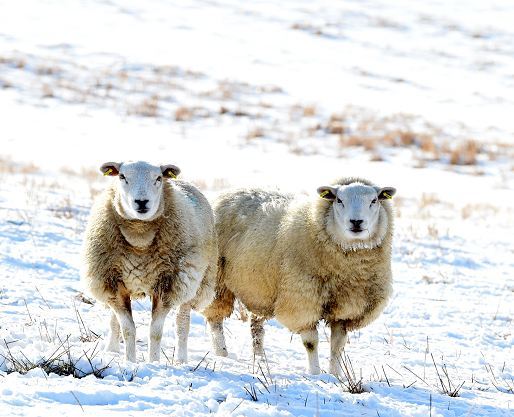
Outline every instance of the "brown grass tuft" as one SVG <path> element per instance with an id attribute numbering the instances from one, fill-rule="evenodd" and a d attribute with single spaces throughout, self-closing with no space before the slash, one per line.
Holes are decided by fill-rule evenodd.
<path id="1" fill-rule="evenodd" d="M 185 106 L 181 106 L 176 109 L 174 113 L 174 117 L 176 121 L 188 121 L 192 119 L 193 115 L 193 111 L 189 108 Z"/>
<path id="2" fill-rule="evenodd" d="M 246 136 L 246 139 L 249 140 L 257 138 L 264 137 L 265 136 L 265 132 L 263 128 L 261 127 L 254 127 L 250 129 L 249 130 Z"/>
<path id="3" fill-rule="evenodd" d="M 38 173 L 41 171 L 40 167 L 36 165 L 32 162 L 24 163 L 26 162 L 16 162 L 8 157 L 4 157 L 0 156 L 0 173 L 15 174 L 33 174 Z"/>
<path id="4" fill-rule="evenodd" d="M 47 84 L 45 84 L 42 86 L 41 97 L 44 98 L 51 98 L 55 97 L 53 89 Z"/>
<path id="5" fill-rule="evenodd" d="M 156 94 L 152 96 L 144 99 L 138 104 L 128 109 L 128 114 L 133 115 L 137 115 L 145 117 L 157 117 L 159 109 L 159 98 Z"/>
<path id="6" fill-rule="evenodd" d="M 475 165 L 477 162 L 477 156 L 480 150 L 478 143 L 474 140 L 467 140 L 456 147 L 450 154 L 450 164 L 455 165 Z"/>
<path id="7" fill-rule="evenodd" d="M 423 193 L 419 204 L 421 208 L 425 208 L 431 205 L 437 204 L 441 203 L 440 199 L 434 194 L 431 194 Z"/>

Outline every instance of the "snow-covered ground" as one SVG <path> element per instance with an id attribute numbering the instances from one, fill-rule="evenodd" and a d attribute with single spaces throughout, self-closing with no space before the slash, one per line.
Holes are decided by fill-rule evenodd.
<path id="1" fill-rule="evenodd" d="M 511 416 L 514 412 L 514 210 L 511 203 L 514 180 L 514 50 L 514 6 L 502 1 L 409 2 L 405 1 L 194 1 L 48 1 L 0 2 L 0 396 L 0 416 L 89 415 L 130 415 L 351 416 Z M 383 315 L 374 324 L 351 336 L 347 351 L 358 378 L 362 377 L 366 392 L 353 395 L 331 375 L 309 376 L 304 371 L 304 352 L 299 339 L 272 320 L 266 327 L 266 363 L 254 363 L 250 351 L 249 325 L 237 314 L 225 323 L 231 357 L 222 360 L 213 355 L 202 315 L 193 315 L 188 365 L 174 364 L 173 316 L 167 320 L 163 342 L 165 354 L 160 365 L 146 363 L 149 302 L 134 303 L 139 361 L 135 366 L 102 351 L 109 320 L 104 308 L 83 298 L 79 279 L 81 239 L 93 197 L 109 181 L 96 172 L 102 161 L 141 159 L 174 163 L 211 198 L 232 187 L 261 186 L 306 194 L 342 175 L 358 175 L 398 188 L 396 237 L 394 251 L 394 296 Z M 83 371 L 106 367 L 102 378 L 48 375 L 36 368 L 25 374 L 7 372 L 14 359 L 33 362 L 67 352 Z M 444 395 L 437 371 L 447 387 L 446 368 L 453 388 L 463 384 L 458 397 Z M 321 332 L 321 366 L 327 368 L 327 333 Z"/>

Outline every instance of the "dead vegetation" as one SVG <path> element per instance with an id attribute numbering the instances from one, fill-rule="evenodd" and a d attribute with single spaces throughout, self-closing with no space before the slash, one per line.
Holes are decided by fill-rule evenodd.
<path id="1" fill-rule="evenodd" d="M 5 156 L 0 156 L 0 173 L 7 174 L 23 174 L 27 175 L 40 173 L 40 167 L 32 162 L 22 162 L 13 160 L 11 157 Z"/>
<path id="2" fill-rule="evenodd" d="M 14 52 L 0 56 L 0 69 L 5 70 L 0 83 L 3 88 L 26 90 L 39 99 L 61 100 L 67 103 L 99 105 L 112 108 L 122 114 L 153 119 L 159 118 L 171 123 L 190 123 L 200 120 L 217 120 L 228 117 L 242 121 L 240 137 L 245 141 L 265 138 L 268 132 L 273 132 L 273 140 L 285 143 L 293 154 L 314 154 L 331 149 L 344 158 L 348 152 L 361 151 L 368 161 L 377 162 L 389 161 L 406 150 L 410 150 L 412 167 L 423 168 L 434 162 L 471 175 L 485 175 L 484 166 L 491 161 L 505 163 L 508 171 L 512 171 L 514 156 L 514 145 L 497 141 L 487 143 L 467 135 L 464 129 L 458 134 L 431 124 L 419 117 L 403 113 L 381 116 L 363 108 L 350 107 L 327 115 L 313 103 L 288 103 L 279 87 L 272 85 L 253 85 L 232 80 L 213 80 L 201 73 L 169 65 L 158 66 L 120 62 L 115 57 L 110 65 L 94 69 L 74 63 L 72 58 L 59 60 Z M 297 22 L 292 28 L 315 33 L 319 28 Z M 318 34 L 330 36 L 337 28 L 326 27 Z M 19 81 L 25 76 L 25 82 Z"/>
<path id="3" fill-rule="evenodd" d="M 338 358 L 339 364 L 342 370 L 343 376 L 337 378 L 339 382 L 343 387 L 346 391 L 352 394 L 360 394 L 367 391 L 366 390 L 363 383 L 362 370 L 357 374 L 354 369 L 353 364 L 345 350 L 343 350 L 342 354 Z"/>
<path id="4" fill-rule="evenodd" d="M 253 140 L 251 139 L 261 138 L 265 136 L 265 132 L 263 128 L 259 126 L 253 126 L 255 127 L 251 127 L 248 131 L 246 137 L 247 140 Z"/>
<path id="5" fill-rule="evenodd" d="M 100 352 L 97 344 L 92 348 L 82 351 L 82 354 L 77 357 L 73 355 L 68 336 L 60 342 L 56 349 L 49 355 L 36 360 L 31 360 L 21 351 L 14 353 L 10 347 L 11 343 L 4 340 L 5 350 L 6 354 L 0 354 L 0 357 L 3 361 L 2 365 L 8 374 L 14 372 L 25 374 L 35 369 L 40 369 L 48 375 L 53 374 L 61 376 L 72 376 L 76 378 L 83 378 L 92 374 L 97 378 L 103 378 L 106 371 L 110 367 L 110 363 L 106 365 L 98 365 L 94 363 Z"/>
<path id="6" fill-rule="evenodd" d="M 13 88 L 28 92 L 39 99 L 55 99 L 72 104 L 90 104 L 114 108 L 118 113 L 149 118 L 165 118 L 172 122 L 189 122 L 197 119 L 216 118 L 221 114 L 228 113 L 237 117 L 259 117 L 259 105 L 253 102 L 253 97 L 259 96 L 264 99 L 268 96 L 281 93 L 281 89 L 272 85 L 254 85 L 229 80 L 209 81 L 206 86 L 202 86 L 207 77 L 201 73 L 170 65 L 157 66 L 146 64 L 128 64 L 113 58 L 112 64 L 104 67 L 89 68 L 83 65 L 76 64 L 72 58 L 57 60 L 24 54 L 19 51 L 0 56 L 0 68 L 5 74 L 0 81 L 1 88 Z M 238 103 L 234 110 L 230 110 L 234 102 Z M 194 105 L 183 105 L 193 101 Z M 20 82 L 23 76 L 25 82 Z"/>
<path id="7" fill-rule="evenodd" d="M 139 103 L 128 107 L 127 114 L 132 115 L 137 115 L 145 117 L 157 117 L 159 113 L 159 97 L 156 95 L 152 95 L 151 97 L 142 99 Z"/>
<path id="8" fill-rule="evenodd" d="M 339 145 L 343 148 L 358 147 L 371 154 L 372 160 L 377 161 L 384 160 L 385 149 L 412 149 L 414 159 L 417 163 L 417 167 L 424 167 L 429 162 L 440 162 L 455 166 L 476 166 L 479 162 L 479 157 L 487 152 L 489 160 L 496 155 L 493 149 L 486 150 L 486 146 L 480 144 L 475 140 L 464 139 L 460 140 L 445 138 L 439 133 L 430 131 L 426 133 L 396 128 L 389 129 L 386 123 L 381 128 L 378 121 L 373 122 L 371 131 L 366 122 L 358 125 L 356 129 L 346 129 L 341 118 L 331 116 L 325 128 L 327 133 L 339 135 Z"/>

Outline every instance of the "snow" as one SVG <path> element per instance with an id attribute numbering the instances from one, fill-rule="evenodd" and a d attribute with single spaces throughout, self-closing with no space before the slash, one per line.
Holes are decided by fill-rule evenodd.
<path id="1" fill-rule="evenodd" d="M 0 3 L 0 208 L 0 416 L 88 415 L 279 416 L 512 416 L 514 405 L 514 306 L 514 265 L 512 189 L 514 182 L 513 56 L 512 4 L 500 1 L 409 2 L 404 0 L 247 2 L 231 1 L 28 1 Z M 331 375 L 310 376 L 305 373 L 305 354 L 299 339 L 273 319 L 266 324 L 266 362 L 252 360 L 249 326 L 237 313 L 225 323 L 230 358 L 214 357 L 203 316 L 192 314 L 189 363 L 177 366 L 173 356 L 175 343 L 173 314 L 167 319 L 163 338 L 164 356 L 159 364 L 146 362 L 150 305 L 148 300 L 134 303 L 139 363 L 127 364 L 120 355 L 103 352 L 109 317 L 102 305 L 85 303 L 79 278 L 81 239 L 93 197 L 109 182 L 96 171 L 103 161 L 130 159 L 174 163 L 211 198 L 234 187 L 258 186 L 305 194 L 343 175 L 363 176 L 398 189 L 395 205 L 397 217 L 393 257 L 394 295 L 382 316 L 370 326 L 352 334 L 346 351 L 358 376 L 362 375 L 366 392 L 352 395 Z M 325 124 L 333 113 L 342 113 L 351 131 L 368 119 L 381 121 L 376 129 L 396 128 L 427 132 L 448 148 L 470 137 L 487 147 L 472 166 L 452 166 L 445 157 L 429 159 L 416 146 L 392 147 L 380 141 L 374 149 L 341 146 L 338 136 L 312 126 Z M 24 374 L 7 372 L 10 354 L 35 362 L 66 349 L 84 372 L 108 366 L 101 379 L 91 375 L 79 379 L 34 369 Z M 453 387 L 464 383 L 457 398 L 443 394 L 438 376 L 446 365 Z M 328 368 L 328 330 L 320 326 L 321 367 Z M 175 120 L 182 110 L 186 120 Z"/>

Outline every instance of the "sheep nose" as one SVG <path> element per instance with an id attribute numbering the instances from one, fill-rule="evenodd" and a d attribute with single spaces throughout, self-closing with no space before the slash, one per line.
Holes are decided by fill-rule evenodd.
<path id="1" fill-rule="evenodd" d="M 363 220 L 359 220 L 351 219 L 350 222 L 355 228 L 360 228 L 360 227 L 363 222 Z"/>
<path id="2" fill-rule="evenodd" d="M 138 207 L 138 210 L 145 210 L 147 208 L 146 205 L 149 201 L 150 200 L 142 200 L 136 199 L 134 200 Z"/>

